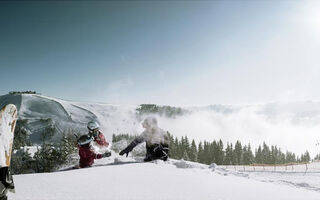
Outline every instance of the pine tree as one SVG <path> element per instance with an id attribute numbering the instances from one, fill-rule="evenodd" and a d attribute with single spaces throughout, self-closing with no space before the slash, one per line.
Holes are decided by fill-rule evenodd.
<path id="1" fill-rule="evenodd" d="M 34 161 L 31 155 L 27 149 L 21 149 L 12 154 L 11 161 L 11 166 L 10 164 L 11 172 L 14 174 L 18 174 L 33 173 L 35 172 L 34 167 Z"/>
<path id="2" fill-rule="evenodd" d="M 230 146 L 228 142 L 227 145 L 225 152 L 224 163 L 226 165 L 232 165 L 233 163 L 232 164 L 233 152 L 233 148 L 231 143 Z"/>
<path id="3" fill-rule="evenodd" d="M 219 142 L 216 143 L 217 147 L 215 148 L 217 148 L 216 153 L 217 153 L 216 158 L 216 164 L 221 165 L 223 164 L 224 160 L 224 152 L 223 143 L 221 139 L 220 138 Z"/>
<path id="4" fill-rule="evenodd" d="M 295 154 L 288 151 L 286 153 L 286 163 L 292 163 L 297 161 L 296 156 Z"/>
<path id="5" fill-rule="evenodd" d="M 204 155 L 204 151 L 203 146 L 201 141 L 198 145 L 198 161 L 201 163 L 205 163 Z"/>
<path id="6" fill-rule="evenodd" d="M 219 152 L 216 141 L 215 140 L 211 143 L 208 143 L 208 153 L 207 164 L 216 163 L 217 163 L 217 160 L 218 150 Z"/>
<path id="7" fill-rule="evenodd" d="M 301 162 L 310 162 L 310 155 L 308 151 L 305 152 L 305 153 L 301 155 L 300 163 Z"/>
<path id="8" fill-rule="evenodd" d="M 198 153 L 196 144 L 193 138 L 191 145 L 190 151 L 190 155 L 189 156 L 191 161 L 196 162 L 198 162 Z"/>
<path id="9" fill-rule="evenodd" d="M 179 143 L 180 145 L 178 138 L 176 137 L 174 141 L 174 152 L 172 154 L 172 158 L 179 159 L 181 159 L 180 153 L 181 155 L 180 150 L 180 148 Z"/>
<path id="10" fill-rule="evenodd" d="M 315 161 L 319 161 L 320 159 L 320 154 L 317 154 L 314 158 Z"/>
<path id="11" fill-rule="evenodd" d="M 252 153 L 250 144 L 249 143 L 247 147 L 246 144 L 243 148 L 243 163 L 244 165 L 248 165 L 253 163 L 253 153 Z"/>
<path id="12" fill-rule="evenodd" d="M 235 154 L 236 162 L 235 164 L 238 165 L 242 164 L 243 155 L 241 154 L 243 154 L 242 150 L 242 146 L 240 141 L 237 141 L 235 145 L 234 154 Z"/>
<path id="13" fill-rule="evenodd" d="M 210 148 L 209 150 L 210 146 L 209 148 L 210 144 L 208 142 L 204 141 L 203 154 L 203 161 L 204 159 L 203 163 L 206 164 L 211 164 L 210 155 Z"/>
<path id="14" fill-rule="evenodd" d="M 284 153 L 282 152 L 280 148 L 279 149 L 279 164 L 285 164 L 286 162 L 286 157 Z"/>
<path id="15" fill-rule="evenodd" d="M 183 156 L 182 155 L 182 159 L 186 161 L 190 161 L 190 159 L 188 155 L 188 153 L 185 149 Z"/>
<path id="16" fill-rule="evenodd" d="M 272 164 L 271 157 L 271 155 L 268 145 L 267 146 L 265 142 L 263 143 L 262 156 L 262 163 L 267 164 Z"/>
<path id="17" fill-rule="evenodd" d="M 168 132 L 167 132 L 169 140 L 169 150 L 170 148 L 169 153 L 169 157 L 174 158 L 173 154 L 174 156 L 176 153 L 176 147 L 174 141 L 174 137 Z"/>
<path id="18" fill-rule="evenodd" d="M 263 160 L 262 156 L 263 158 L 262 153 L 262 149 L 260 144 L 257 150 L 256 148 L 255 155 L 255 160 L 254 158 L 255 162 L 255 163 L 260 164 L 262 164 L 263 163 L 262 158 Z"/>

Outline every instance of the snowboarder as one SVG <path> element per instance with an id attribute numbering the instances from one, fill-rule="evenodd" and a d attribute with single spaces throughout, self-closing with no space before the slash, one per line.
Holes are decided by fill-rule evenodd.
<path id="1" fill-rule="evenodd" d="M 94 159 L 99 159 L 111 156 L 111 154 L 109 151 L 104 153 L 105 154 L 98 154 L 93 150 L 92 145 L 93 138 L 92 136 L 88 134 L 89 135 L 83 135 L 79 137 L 78 142 L 79 154 L 80 158 L 79 165 L 80 168 L 91 167 L 94 162 Z"/>
<path id="2" fill-rule="evenodd" d="M 15 127 L 17 118 L 17 111 L 16 106 L 12 104 L 8 104 L 1 108 L 0 113 L 0 200 L 7 200 L 7 193 L 8 191 L 15 192 L 15 189 L 13 179 L 10 173 L 10 168 L 9 170 L 10 165 L 14 134 Z"/>
<path id="3" fill-rule="evenodd" d="M 144 159 L 145 162 L 154 160 L 159 159 L 166 161 L 168 159 L 169 147 L 169 138 L 168 133 L 158 127 L 157 123 L 157 119 L 154 117 L 147 117 L 142 124 L 143 128 L 145 128 L 141 135 L 136 138 L 123 150 L 118 155 L 122 155 L 126 154 L 127 157 L 130 151 L 132 151 L 134 147 L 138 145 L 139 143 L 146 142 L 146 156 Z"/>
<path id="4" fill-rule="evenodd" d="M 89 129 L 89 133 L 88 134 L 93 137 L 93 141 L 97 144 L 100 149 L 105 148 L 109 146 L 109 144 L 106 140 L 102 132 L 99 130 L 100 126 L 96 121 L 90 121 L 89 123 L 88 121 L 87 128 Z"/>

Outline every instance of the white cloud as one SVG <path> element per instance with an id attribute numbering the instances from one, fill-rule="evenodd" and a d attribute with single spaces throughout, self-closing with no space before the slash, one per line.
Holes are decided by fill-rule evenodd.
<path id="1" fill-rule="evenodd" d="M 235 143 L 238 139 L 244 144 L 250 143 L 254 149 L 265 141 L 269 145 L 276 145 L 284 151 L 288 150 L 300 155 L 307 150 L 313 155 L 319 153 L 316 144 L 317 140 L 320 140 L 319 131 L 320 133 L 320 121 L 319 108 L 315 108 L 316 106 L 308 103 L 296 104 L 280 103 L 282 104 L 272 104 L 265 106 L 255 106 L 243 107 L 239 110 L 234 109 L 232 113 L 223 113 L 210 110 L 204 110 L 173 119 L 163 117 L 159 117 L 159 125 L 179 138 L 186 135 L 191 139 L 193 138 L 197 141 L 205 140 L 209 141 L 222 139 L 224 143 L 229 142 Z"/>

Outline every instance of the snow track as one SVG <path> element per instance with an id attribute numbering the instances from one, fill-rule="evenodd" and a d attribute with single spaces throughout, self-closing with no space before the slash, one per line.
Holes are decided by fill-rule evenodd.
<path id="1" fill-rule="evenodd" d="M 241 177 L 245 177 L 249 179 L 257 180 L 257 181 L 273 183 L 292 186 L 298 188 L 310 190 L 320 192 L 320 182 L 319 184 L 320 174 L 318 168 L 313 171 L 303 171 L 303 165 L 296 165 L 292 168 L 297 170 L 292 172 L 292 169 L 285 171 L 286 170 L 278 171 L 274 171 L 274 167 L 267 167 L 263 170 L 245 170 L 247 171 L 240 170 L 238 171 L 234 170 L 236 167 L 229 166 L 229 168 L 225 168 L 224 166 L 217 167 L 217 173 L 221 175 L 226 176 L 231 175 Z M 318 161 L 317 163 L 308 164 L 314 167 L 320 164 Z M 238 165 L 237 168 L 241 169 Z"/>
<path id="2" fill-rule="evenodd" d="M 16 187 L 16 194 L 8 194 L 11 200 L 76 200 L 86 200 L 84 199 L 101 200 L 107 199 L 116 200 L 143 200 L 147 199 L 160 200 L 193 200 L 197 199 L 206 200 L 271 200 L 299 200 L 303 199 L 312 200 L 320 200 L 320 193 L 317 189 L 311 190 L 311 186 L 306 182 L 301 182 L 294 185 L 286 179 L 277 182 L 272 179 L 272 174 L 267 172 L 264 176 L 260 176 L 260 180 L 256 176 L 252 177 L 246 173 L 232 171 L 220 168 L 210 168 L 206 165 L 195 163 L 170 159 L 168 162 L 158 161 L 140 163 L 142 158 L 120 157 L 114 154 L 111 157 L 103 159 L 97 160 L 94 167 L 53 173 L 18 175 L 14 176 Z"/>

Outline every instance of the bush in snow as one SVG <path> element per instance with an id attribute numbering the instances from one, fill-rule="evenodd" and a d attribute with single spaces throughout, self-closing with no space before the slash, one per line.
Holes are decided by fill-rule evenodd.
<path id="1" fill-rule="evenodd" d="M 12 174 L 18 174 L 35 173 L 35 164 L 34 160 L 29 152 L 30 151 L 26 148 L 22 148 L 18 150 L 14 150 L 14 151 L 11 158 L 11 163 L 10 167 Z"/>
<path id="2" fill-rule="evenodd" d="M 29 148 L 22 148 L 14 149 L 11 162 L 11 169 L 13 174 L 31 173 L 50 172 L 58 170 L 62 166 L 68 165 L 73 165 L 78 162 L 77 150 L 76 145 L 76 139 L 73 131 L 66 131 L 60 141 L 60 142 L 54 144 L 52 143 L 43 142 L 40 147 L 37 147 L 37 151 L 35 152 L 33 157 L 29 152 Z"/>
<path id="3" fill-rule="evenodd" d="M 217 166 L 215 163 L 212 163 L 209 167 L 212 171 L 216 171 L 215 170 Z"/>

